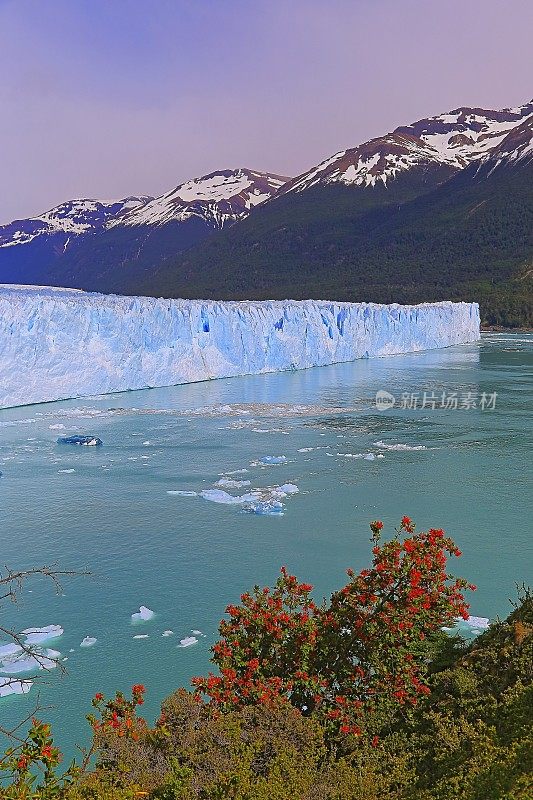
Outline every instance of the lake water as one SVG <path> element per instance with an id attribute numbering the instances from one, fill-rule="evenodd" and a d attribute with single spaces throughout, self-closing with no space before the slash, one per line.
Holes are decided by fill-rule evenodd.
<path id="1" fill-rule="evenodd" d="M 318 598 L 342 585 L 348 565 L 358 570 L 369 563 L 369 521 L 380 517 L 389 531 L 408 513 L 420 526 L 444 527 L 464 552 L 452 567 L 480 587 L 472 597 L 472 614 L 490 617 L 507 615 L 517 582 L 531 582 L 533 508 L 531 486 L 531 406 L 533 334 L 487 334 L 479 344 L 287 373 L 237 378 L 0 411 L 0 498 L 2 562 L 13 568 L 56 563 L 62 568 L 91 570 L 91 576 L 65 580 L 60 596 L 41 581 L 34 581 L 18 606 L 3 607 L 2 625 L 22 627 L 60 624 L 66 633 L 53 644 L 67 659 L 68 675 L 51 674 L 40 688 L 41 702 L 54 708 L 41 714 L 56 726 L 58 741 L 68 755 L 89 738 L 84 716 L 96 691 L 111 693 L 141 681 L 148 687 L 146 714 L 153 719 L 162 698 L 208 668 L 209 651 L 225 606 L 254 584 L 273 583 L 282 564 L 315 586 Z M 223 477 L 250 481 L 252 489 L 295 484 L 300 492 L 282 499 L 284 514 L 259 515 L 197 496 L 171 495 L 169 491 L 205 492 Z M 37 693 L 35 685 L 28 696 L 0 699 L 0 722 L 7 725 L 29 711 Z M 58 435 L 93 434 L 104 440 L 103 448 L 56 445 Z M 142 603 L 156 612 L 152 621 L 132 626 L 131 615 Z M 374 397 L 380 389 L 396 396 L 395 407 L 379 412 Z M 177 645 L 195 629 L 204 633 L 190 648 Z M 283 464 L 262 465 L 259 460 L 266 456 L 286 456 Z M 98 638 L 93 648 L 79 648 L 85 635 Z M 459 408 L 440 408 L 442 395 L 452 405 L 455 391 Z M 235 496 L 251 490 L 245 487 L 225 489 Z"/>

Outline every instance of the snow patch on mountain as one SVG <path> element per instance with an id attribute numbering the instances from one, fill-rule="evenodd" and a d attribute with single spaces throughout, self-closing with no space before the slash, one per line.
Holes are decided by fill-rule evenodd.
<path id="1" fill-rule="evenodd" d="M 216 229 L 220 229 L 228 223 L 246 216 L 250 209 L 270 198 L 288 179 L 280 176 L 243 169 L 218 171 L 184 183 L 119 219 L 113 220 L 106 227 L 127 226 L 162 225 L 173 221 L 182 222 L 195 217 L 205 220 Z"/>
<path id="2" fill-rule="evenodd" d="M 519 107 L 494 111 L 477 108 L 460 108 L 448 113 L 421 120 L 407 126 L 397 128 L 395 133 L 405 133 L 417 137 L 437 151 L 442 160 L 460 169 L 480 158 L 499 145 L 509 132 L 533 115 L 533 100 Z"/>
<path id="3" fill-rule="evenodd" d="M 411 125 L 399 127 L 393 132 L 360 145 L 337 153 L 288 183 L 281 192 L 300 192 L 317 185 L 343 184 L 349 186 L 373 187 L 380 183 L 386 186 L 393 179 L 414 169 L 435 166 L 448 167 L 450 174 L 491 153 L 514 131 L 527 121 L 533 120 L 533 101 L 516 108 L 493 111 L 474 108 L 462 108 L 443 114 L 417 121 Z"/>
<path id="4" fill-rule="evenodd" d="M 118 201 L 104 202 L 92 199 L 78 199 L 65 202 L 36 217 L 23 220 L 16 220 L 6 225 L 0 226 L 0 247 L 9 247 L 27 244 L 40 237 L 60 234 L 67 237 L 63 247 L 68 245 L 69 237 L 82 235 L 103 227 L 110 218 L 119 218 L 125 214 L 143 205 L 152 198 L 142 196 L 138 197 L 129 197 Z"/>

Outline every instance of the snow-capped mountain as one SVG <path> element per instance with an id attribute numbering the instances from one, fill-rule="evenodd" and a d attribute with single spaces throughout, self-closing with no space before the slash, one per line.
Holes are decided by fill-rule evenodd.
<path id="1" fill-rule="evenodd" d="M 512 129 L 498 144 L 479 160 L 478 174 L 489 174 L 498 168 L 507 167 L 522 167 L 533 162 L 533 114 L 520 124 Z"/>
<path id="2" fill-rule="evenodd" d="M 118 219 L 129 212 L 142 206 L 153 198 L 146 196 L 139 197 L 129 197 L 118 201 L 104 202 L 92 199 L 78 199 L 67 201 L 36 217 L 23 220 L 16 220 L 6 225 L 0 226 L 0 247 L 10 247 L 26 245 L 40 237 L 48 237 L 60 233 L 63 246 L 70 238 L 91 232 L 103 227 L 111 219 Z"/>
<path id="3" fill-rule="evenodd" d="M 289 178 L 240 168 L 239 169 L 219 171 L 187 182 L 118 218 L 108 223 L 108 228 L 124 225 L 128 226 L 163 225 L 171 221 L 182 222 L 195 216 L 206 221 L 214 228 L 220 229 L 246 215 L 252 208 L 273 196 Z"/>
<path id="4" fill-rule="evenodd" d="M 317 185 L 340 184 L 358 186 L 375 186 L 379 181 L 385 185 L 400 173 L 408 171 L 415 167 L 442 165 L 443 161 L 433 147 L 409 134 L 390 133 L 386 136 L 374 139 L 359 146 L 336 154 L 288 184 L 285 190 L 299 192 Z"/>
<path id="5" fill-rule="evenodd" d="M 144 196 L 127 198 L 115 203 L 104 203 L 94 200 L 75 200 L 64 203 L 37 217 L 0 226 L 0 282 L 10 282 L 66 286 L 107 291 L 119 291 L 133 276 L 150 270 L 156 264 L 198 243 L 210 234 L 243 219 L 256 206 L 273 196 L 288 178 L 242 168 L 216 172 L 184 183 L 157 198 Z"/>
<path id="6" fill-rule="evenodd" d="M 448 113 L 421 120 L 408 126 L 397 128 L 395 132 L 413 135 L 432 147 L 443 160 L 460 168 L 485 155 L 501 143 L 508 133 L 533 115 L 533 100 L 521 106 L 495 111 L 477 108 L 460 108 Z"/>
<path id="7" fill-rule="evenodd" d="M 493 111 L 476 108 L 460 108 L 448 113 L 420 120 L 410 125 L 398 127 L 393 132 L 350 149 L 337 153 L 288 183 L 280 194 L 292 191 L 301 192 L 313 186 L 336 184 L 372 187 L 381 184 L 387 186 L 394 178 L 414 170 L 447 167 L 449 171 L 444 173 L 445 177 L 490 153 L 497 146 L 515 129 L 533 116 L 533 101 L 516 108 Z"/>
<path id="8" fill-rule="evenodd" d="M 139 284 L 132 280 L 125 292 L 170 297 L 237 299 L 333 297 L 345 300 L 384 302 L 419 302 L 449 298 L 481 301 L 484 321 L 500 325 L 533 325 L 531 208 L 533 203 L 533 101 L 522 106 L 498 111 L 462 108 L 417 122 L 334 155 L 288 183 L 271 199 L 239 223 L 212 236 L 152 269 Z"/>

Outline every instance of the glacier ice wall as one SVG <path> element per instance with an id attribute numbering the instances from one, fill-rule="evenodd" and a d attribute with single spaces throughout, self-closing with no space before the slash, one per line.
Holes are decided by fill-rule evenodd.
<path id="1" fill-rule="evenodd" d="M 479 312 L 477 304 L 444 302 L 411 306 L 315 301 L 263 301 L 229 302 L 173 300 L 93 294 L 74 290 L 21 286 L 0 286 L 0 408 L 74 397 L 177 384 L 231 376 L 312 367 L 363 358 L 431 349 L 475 341 L 479 336 Z"/>

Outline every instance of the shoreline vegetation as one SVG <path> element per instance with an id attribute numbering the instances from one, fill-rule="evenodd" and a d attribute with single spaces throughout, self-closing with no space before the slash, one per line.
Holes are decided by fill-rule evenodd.
<path id="1" fill-rule="evenodd" d="M 0 762 L 0 797 L 10 800 L 131 800 L 138 797 L 166 800 L 471 800 L 529 800 L 533 787 L 533 594 L 523 586 L 512 611 L 504 621 L 496 621 L 471 642 L 461 637 L 457 619 L 470 620 L 465 593 L 477 587 L 448 573 L 448 560 L 462 554 L 441 528 L 418 533 L 410 517 L 403 517 L 391 540 L 382 540 L 383 522 L 371 522 L 372 565 L 357 574 L 349 568 L 347 584 L 319 604 L 312 597 L 312 588 L 282 568 L 275 586 L 244 591 L 238 604 L 228 606 L 212 651 L 213 673 L 193 679 L 192 691 L 181 687 L 163 702 L 158 720 L 151 726 L 140 714 L 147 688 L 138 683 L 128 696 L 120 691 L 111 699 L 97 692 L 88 718 L 94 739 L 81 764 L 63 768 L 49 725 L 35 718 L 27 738 L 13 741 Z"/>

